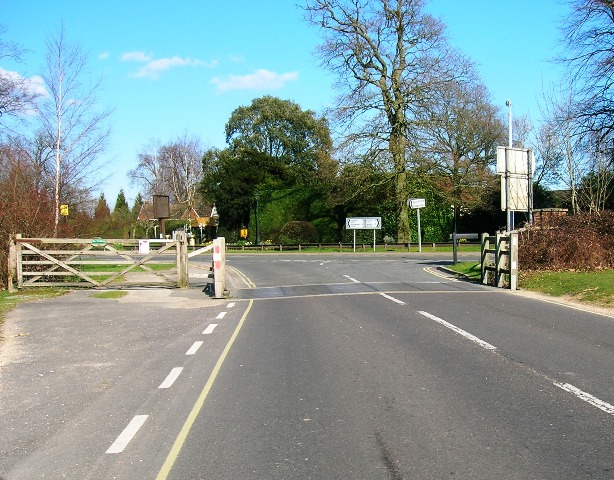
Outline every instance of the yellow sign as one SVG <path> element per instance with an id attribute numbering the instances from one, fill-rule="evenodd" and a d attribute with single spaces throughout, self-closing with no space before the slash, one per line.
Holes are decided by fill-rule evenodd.
<path id="1" fill-rule="evenodd" d="M 244 239 L 248 237 L 248 229 L 244 228 L 242 229 L 240 229 L 240 238 Z"/>
<path id="2" fill-rule="evenodd" d="M 68 216 L 69 214 L 69 205 L 67 204 L 61 204 L 60 207 L 60 214 L 63 216 Z"/>

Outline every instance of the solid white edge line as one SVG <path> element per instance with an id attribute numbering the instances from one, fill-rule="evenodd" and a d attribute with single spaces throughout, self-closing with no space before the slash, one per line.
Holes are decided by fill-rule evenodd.
<path id="1" fill-rule="evenodd" d="M 159 389 L 163 389 L 170 388 L 176 380 L 181 373 L 183 369 L 183 367 L 176 367 L 174 368 L 173 368 L 164 381 L 160 384 Z"/>
<path id="2" fill-rule="evenodd" d="M 203 341 L 196 341 L 190 348 L 186 353 L 185 355 L 194 355 L 202 345 L 203 343 Z"/>
<path id="3" fill-rule="evenodd" d="M 611 415 L 614 415 L 614 406 L 606 402 L 599 399 L 588 393 L 583 391 L 572 385 L 567 383 L 563 383 L 555 382 L 554 384 L 558 387 L 568 392 L 573 394 L 577 397 L 586 402 L 594 406 Z"/>
<path id="4" fill-rule="evenodd" d="M 456 326 L 447 322 L 446 321 L 427 312 L 419 311 L 420 314 L 443 325 L 448 328 L 470 340 L 476 343 L 486 349 L 491 350 L 496 350 L 496 347 L 463 330 Z"/>
<path id="5" fill-rule="evenodd" d="M 125 428 L 106 452 L 107 454 L 119 453 L 123 452 L 123 451 L 135 435 L 142 426 L 148 417 L 148 415 L 136 415 L 130 422 L 126 428 Z"/>
<path id="6" fill-rule="evenodd" d="M 402 301 L 396 298 L 391 296 L 384 293 L 380 293 L 381 296 L 392 301 L 401 305 L 405 305 L 405 302 Z"/>
<path id="7" fill-rule="evenodd" d="M 224 318 L 227 313 L 226 311 L 224 311 L 220 312 L 217 316 L 216 319 L 220 320 Z"/>
<path id="8" fill-rule="evenodd" d="M 217 326 L 217 324 L 211 324 L 201 333 L 206 334 L 211 334 L 213 331 Z"/>

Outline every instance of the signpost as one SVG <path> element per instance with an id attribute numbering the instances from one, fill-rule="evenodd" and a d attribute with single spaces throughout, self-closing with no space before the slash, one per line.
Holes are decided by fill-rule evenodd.
<path id="1" fill-rule="evenodd" d="M 532 221 L 533 198 L 532 191 L 533 173 L 535 170 L 535 162 L 532 150 L 499 146 L 497 148 L 497 172 L 501 177 L 501 209 L 506 211 L 507 223 L 507 232 L 514 230 L 513 211 L 527 211 L 529 214 L 529 221 Z"/>
<path id="2" fill-rule="evenodd" d="M 353 235 L 353 247 L 354 253 L 356 250 L 356 230 L 373 230 L 373 252 L 376 248 L 376 237 L 375 230 L 381 229 L 381 217 L 346 217 L 346 229 L 354 230 Z"/>
<path id="3" fill-rule="evenodd" d="M 419 252 L 421 253 L 422 249 L 421 244 L 421 236 L 420 213 L 420 209 L 425 207 L 426 205 L 425 199 L 421 198 L 410 198 L 407 202 L 408 207 L 412 209 L 417 209 L 417 220 L 418 238 Z"/>

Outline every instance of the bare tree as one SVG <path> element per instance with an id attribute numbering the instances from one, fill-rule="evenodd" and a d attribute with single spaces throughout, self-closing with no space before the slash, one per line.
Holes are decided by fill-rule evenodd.
<path id="1" fill-rule="evenodd" d="M 485 199 L 484 194 L 489 191 L 495 178 L 490 168 L 495 162 L 497 146 L 505 141 L 506 129 L 500 118 L 500 111 L 491 101 L 487 90 L 475 74 L 471 81 L 451 83 L 437 93 L 424 108 L 420 140 L 425 149 L 425 153 L 432 161 L 432 166 L 440 193 L 447 198 L 457 211 L 482 205 Z"/>
<path id="2" fill-rule="evenodd" d="M 39 97 L 40 91 L 34 88 L 31 80 L 23 77 L 17 73 L 5 70 L 0 67 L 0 125 L 6 128 L 3 122 L 3 117 L 8 118 L 15 118 L 24 113 L 33 109 L 35 100 Z M 23 48 L 14 43 L 5 41 L 0 38 L 0 59 L 8 58 L 18 62 L 24 52 Z M 4 34 L 6 29 L 0 25 L 0 37 Z"/>
<path id="3" fill-rule="evenodd" d="M 563 30 L 566 55 L 558 59 L 568 67 L 569 80 L 576 88 L 576 101 L 581 106 L 575 112 L 576 118 L 582 127 L 584 133 L 599 132 L 600 142 L 614 130 L 614 85 L 612 81 L 614 74 L 614 2 L 610 0 L 574 0 L 571 4 L 572 11 L 566 20 Z"/>
<path id="4" fill-rule="evenodd" d="M 197 194 L 198 186 L 203 174 L 203 166 L 202 162 L 204 151 L 198 138 L 184 133 L 174 141 L 166 145 L 161 145 L 153 143 L 148 146 L 138 155 L 139 159 L 138 166 L 128 173 L 134 183 L 140 184 L 147 196 L 158 194 L 169 195 L 173 203 L 180 204 L 193 208 L 197 206 Z"/>
<path id="5" fill-rule="evenodd" d="M 106 178 L 98 173 L 103 166 L 100 160 L 100 155 L 105 148 L 110 134 L 108 120 L 111 113 L 110 109 L 99 109 L 96 95 L 101 86 L 101 80 L 91 78 L 87 69 L 87 58 L 78 45 L 69 43 L 65 36 L 64 28 L 62 26 L 56 35 L 48 38 L 46 61 L 42 77 L 48 93 L 39 106 L 40 118 L 44 140 L 47 146 L 53 153 L 55 176 L 54 194 L 56 231 L 59 220 L 59 206 L 61 201 L 69 201 L 63 196 L 70 191 L 90 192 Z"/>
<path id="6" fill-rule="evenodd" d="M 409 242 L 410 234 L 407 205 L 408 179 L 407 156 L 418 157 L 417 146 L 412 142 L 413 118 L 417 109 L 424 104 L 432 89 L 464 72 L 461 61 L 451 68 L 450 60 L 458 57 L 449 48 L 445 40 L 443 23 L 423 12 L 424 0 L 307 0 L 306 11 L 308 21 L 326 32 L 319 50 L 319 56 L 323 66 L 337 75 L 338 80 L 336 85 L 340 92 L 333 116 L 345 130 L 347 140 L 356 143 L 363 142 L 369 150 L 380 150 L 390 159 L 396 186 L 396 201 L 398 213 L 398 238 L 400 242 Z"/>

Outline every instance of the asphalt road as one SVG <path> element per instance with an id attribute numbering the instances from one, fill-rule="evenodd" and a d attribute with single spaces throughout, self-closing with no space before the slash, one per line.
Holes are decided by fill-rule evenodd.
<path id="1" fill-rule="evenodd" d="M 0 356 L 0 474 L 5 480 L 40 478 L 299 479 L 445 479 L 614 479 L 614 318 L 452 279 L 436 268 L 449 260 L 435 255 L 301 254 L 227 255 L 231 300 L 206 299 L 200 289 L 133 289 L 121 300 L 94 299 L 85 291 L 37 304 L 22 305 L 7 318 Z"/>

